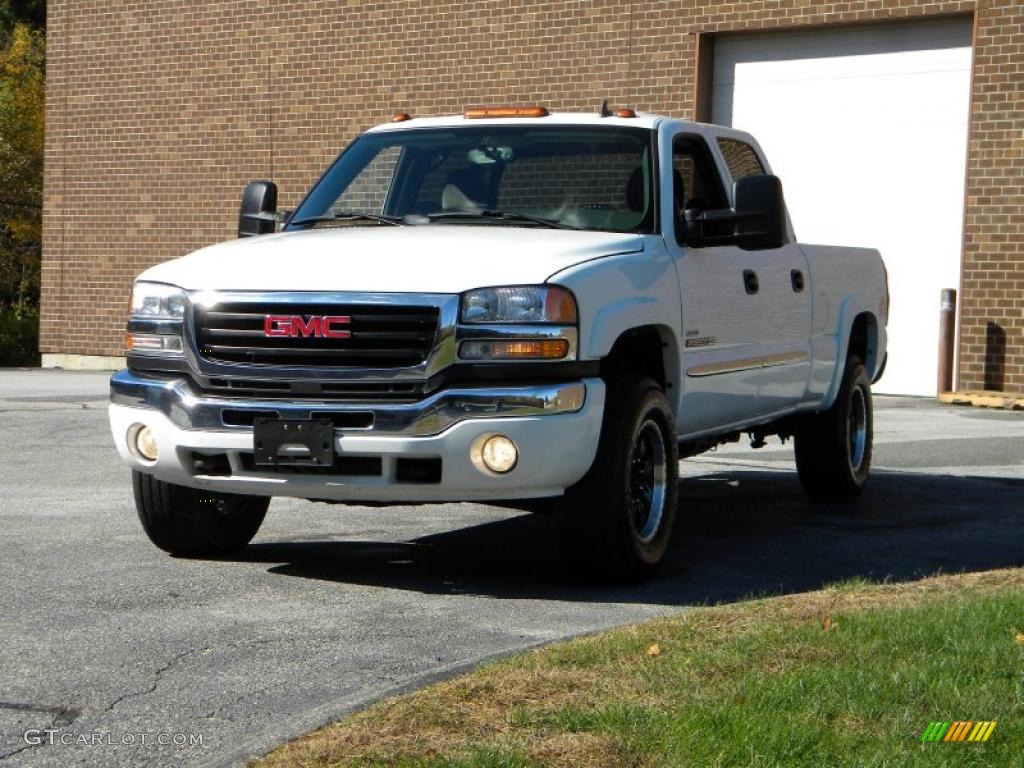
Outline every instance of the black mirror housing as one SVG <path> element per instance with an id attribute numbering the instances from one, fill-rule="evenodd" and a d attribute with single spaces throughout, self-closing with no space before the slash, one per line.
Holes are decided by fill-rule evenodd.
<path id="1" fill-rule="evenodd" d="M 267 180 L 251 181 L 244 189 L 241 201 L 238 225 L 238 238 L 248 237 L 272 233 L 276 231 L 278 217 L 276 212 L 278 187 L 274 182 Z"/>
<path id="2" fill-rule="evenodd" d="M 781 181 L 776 175 L 756 175 L 741 178 L 734 183 L 734 207 L 736 222 L 735 234 L 736 242 L 741 248 L 752 250 L 778 248 L 788 242 L 787 219 Z"/>
<path id="3" fill-rule="evenodd" d="M 683 210 L 679 225 L 686 233 L 684 241 L 695 247 L 725 244 L 735 241 L 733 231 L 735 227 L 735 215 L 733 209 L 725 208 L 724 209 L 694 210 Z"/>

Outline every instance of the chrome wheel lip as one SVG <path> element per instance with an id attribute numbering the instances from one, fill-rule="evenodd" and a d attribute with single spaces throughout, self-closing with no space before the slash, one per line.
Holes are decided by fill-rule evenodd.
<path id="1" fill-rule="evenodd" d="M 668 456 L 660 426 L 653 418 L 646 418 L 637 432 L 629 456 L 629 479 L 627 489 L 627 499 L 631 525 L 640 544 L 648 544 L 656 537 L 661 528 L 668 491 L 667 483 L 668 473 Z"/>
<path id="2" fill-rule="evenodd" d="M 851 400 L 847 416 L 846 427 L 849 452 L 849 465 L 852 472 L 859 472 L 862 468 L 866 457 L 868 420 L 867 413 L 867 399 L 862 387 L 855 387 L 851 394 Z"/>

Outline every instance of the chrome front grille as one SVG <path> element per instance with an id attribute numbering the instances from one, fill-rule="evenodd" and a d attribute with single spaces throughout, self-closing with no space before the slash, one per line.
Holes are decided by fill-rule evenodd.
<path id="1" fill-rule="evenodd" d="M 440 312 L 437 306 L 418 306 L 401 303 L 366 304 L 323 302 L 232 301 L 228 300 L 211 306 L 195 305 L 193 316 L 197 353 L 204 360 L 224 364 L 313 368 L 361 368 L 388 369 L 413 367 L 426 362 L 437 340 Z M 267 317 L 300 319 L 298 332 L 267 335 Z M 333 328 L 342 332 L 333 336 L 308 331 L 314 319 L 323 317 L 344 318 Z M 289 326 L 278 323 L 271 327 L 278 331 Z"/>
<path id="2" fill-rule="evenodd" d="M 295 382 L 279 379 L 260 380 L 211 378 L 202 383 L 202 390 L 209 393 L 229 396 L 271 400 L 275 398 L 284 398 L 293 400 L 312 399 L 342 399 L 348 401 L 414 402 L 422 400 L 426 393 L 426 382 L 389 382 Z"/>

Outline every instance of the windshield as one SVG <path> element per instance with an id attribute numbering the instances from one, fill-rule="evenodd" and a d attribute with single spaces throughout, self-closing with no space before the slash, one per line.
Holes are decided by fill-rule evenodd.
<path id="1" fill-rule="evenodd" d="M 339 157 L 292 216 L 288 230 L 317 226 L 397 224 L 499 224 L 503 226 L 552 226 L 590 230 L 654 233 L 656 223 L 652 161 L 655 132 L 641 128 L 569 126 L 475 126 L 378 132 L 362 135 Z"/>

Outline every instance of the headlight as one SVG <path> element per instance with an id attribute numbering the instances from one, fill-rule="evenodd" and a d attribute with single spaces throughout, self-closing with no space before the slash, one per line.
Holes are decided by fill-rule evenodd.
<path id="1" fill-rule="evenodd" d="M 167 284 L 139 281 L 134 284 L 131 305 L 131 315 L 136 318 L 155 319 L 183 319 L 188 300 L 183 289 Z"/>
<path id="2" fill-rule="evenodd" d="M 476 289 L 462 295 L 461 318 L 464 323 L 538 323 L 571 324 L 577 322 L 577 309 L 575 299 L 567 289 L 556 286 L 513 286 Z"/>

